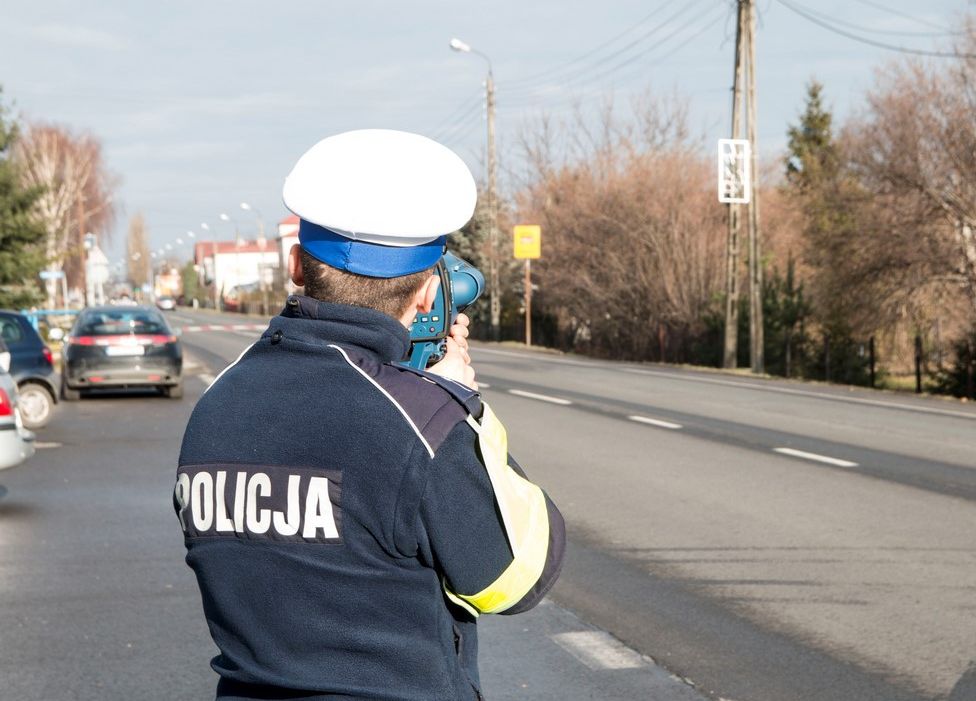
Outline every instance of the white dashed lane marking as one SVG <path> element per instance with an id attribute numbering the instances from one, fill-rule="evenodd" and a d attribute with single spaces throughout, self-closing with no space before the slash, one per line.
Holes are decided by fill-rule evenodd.
<path id="1" fill-rule="evenodd" d="M 53 449 L 62 447 L 62 443 L 56 442 L 35 442 L 33 446 L 37 449 Z"/>
<path id="2" fill-rule="evenodd" d="M 627 417 L 632 421 L 662 428 L 674 430 L 681 429 L 683 425 L 675 423 L 638 415 L 632 415 Z"/>
<path id="3" fill-rule="evenodd" d="M 211 374 L 201 373 L 196 376 L 208 387 L 213 383 L 215 379 Z"/>
<path id="4" fill-rule="evenodd" d="M 571 401 L 566 399 L 514 389 L 507 390 L 512 395 L 560 405 L 572 405 Z"/>
<path id="5" fill-rule="evenodd" d="M 648 665 L 648 660 L 604 631 L 575 631 L 551 636 L 555 642 L 589 668 L 595 670 L 610 670 L 641 668 Z"/>
<path id="6" fill-rule="evenodd" d="M 780 448 L 775 448 L 774 452 L 794 457 L 833 465 L 843 467 L 857 467 L 858 463 L 831 457 L 789 448 L 782 447 Z"/>

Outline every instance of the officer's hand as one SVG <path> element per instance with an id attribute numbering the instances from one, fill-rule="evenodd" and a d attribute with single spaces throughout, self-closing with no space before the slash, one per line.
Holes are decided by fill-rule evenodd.
<path id="1" fill-rule="evenodd" d="M 475 380 L 475 372 L 470 363 L 470 358 L 467 352 L 466 348 L 462 348 L 453 336 L 446 338 L 446 352 L 442 360 L 428 368 L 428 371 L 456 381 L 469 387 L 474 390 L 479 389 Z M 464 342 L 466 347 L 466 339 L 462 338 Z"/>
<path id="2" fill-rule="evenodd" d="M 470 323 L 469 317 L 463 313 L 459 313 L 453 325 L 451 326 L 449 334 L 465 353 L 468 348 L 468 344 L 467 340 L 469 333 L 468 327 Z"/>

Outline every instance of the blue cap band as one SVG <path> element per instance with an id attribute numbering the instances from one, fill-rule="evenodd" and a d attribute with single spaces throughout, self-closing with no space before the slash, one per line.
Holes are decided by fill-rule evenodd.
<path id="1" fill-rule="evenodd" d="M 360 275 L 381 278 L 399 277 L 433 268 L 445 251 L 446 235 L 429 242 L 410 247 L 393 247 L 353 240 L 301 218 L 299 230 L 299 240 L 303 249 L 317 260 L 336 268 Z"/>

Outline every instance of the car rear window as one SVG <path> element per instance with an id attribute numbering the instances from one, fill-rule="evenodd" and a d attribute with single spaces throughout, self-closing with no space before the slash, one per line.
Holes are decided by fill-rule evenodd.
<path id="1" fill-rule="evenodd" d="M 18 322 L 14 319 L 7 317 L 0 317 L 0 336 L 7 344 L 16 344 L 24 340 L 24 333 Z"/>
<path id="2" fill-rule="evenodd" d="M 85 313 L 79 320 L 76 335 L 87 336 L 113 335 L 124 334 L 160 334 L 170 332 L 165 322 L 160 316 L 150 310 L 130 309 L 120 309 Z"/>

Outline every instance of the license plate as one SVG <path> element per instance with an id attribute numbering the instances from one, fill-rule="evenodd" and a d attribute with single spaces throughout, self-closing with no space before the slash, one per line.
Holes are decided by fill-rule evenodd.
<path id="1" fill-rule="evenodd" d="M 128 345 L 124 346 L 106 346 L 106 354 L 109 356 L 140 356 L 144 355 L 144 347 L 136 345 Z"/>

